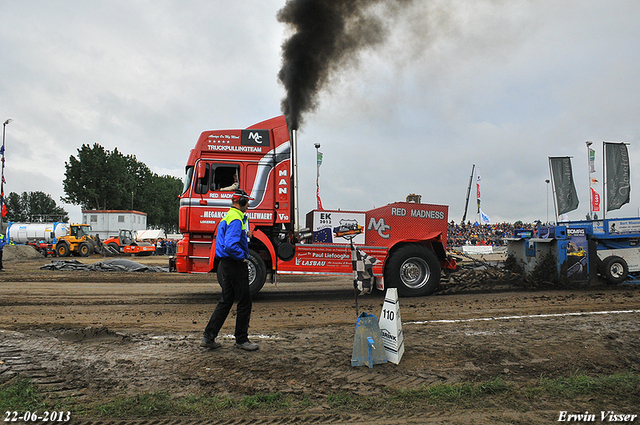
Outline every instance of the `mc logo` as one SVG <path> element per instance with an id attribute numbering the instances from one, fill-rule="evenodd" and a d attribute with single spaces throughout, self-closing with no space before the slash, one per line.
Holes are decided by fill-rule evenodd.
<path id="1" fill-rule="evenodd" d="M 380 218 L 377 222 L 373 216 L 370 220 L 367 230 L 376 230 L 381 238 L 390 239 L 390 234 L 384 232 L 390 231 L 390 226 L 385 224 L 384 218 Z"/>
<path id="2" fill-rule="evenodd" d="M 262 136 L 257 132 L 250 132 L 247 139 L 254 140 L 255 143 L 262 144 Z"/>

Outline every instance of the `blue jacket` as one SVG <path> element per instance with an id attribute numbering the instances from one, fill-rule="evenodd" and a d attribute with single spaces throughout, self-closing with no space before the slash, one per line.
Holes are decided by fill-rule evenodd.
<path id="1" fill-rule="evenodd" d="M 227 213 L 218 226 L 216 238 L 216 256 L 219 258 L 229 258 L 238 261 L 246 260 L 248 256 L 248 243 L 247 232 L 248 222 L 247 218 L 242 211 L 232 207 Z"/>
<path id="2" fill-rule="evenodd" d="M 5 244 L 6 246 L 7 242 L 6 238 L 4 234 L 0 234 L 0 251 L 2 251 Z"/>

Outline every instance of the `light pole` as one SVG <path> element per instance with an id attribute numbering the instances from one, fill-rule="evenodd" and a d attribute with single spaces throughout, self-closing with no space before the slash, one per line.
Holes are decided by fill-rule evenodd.
<path id="1" fill-rule="evenodd" d="M 4 179 L 5 159 L 5 144 L 6 126 L 13 120 L 9 117 L 3 124 L 3 132 L 1 154 L 1 159 L 2 163 L 1 168 L 0 191 L 0 232 L 4 233 L 3 226 L 3 219 L 2 212 L 4 208 L 4 185 L 5 177 Z"/>
<path id="2" fill-rule="evenodd" d="M 545 181 L 547 185 L 547 218 L 546 223 L 549 224 L 549 210 L 548 212 L 549 206 L 549 185 L 550 181 L 549 179 L 545 179 Z"/>

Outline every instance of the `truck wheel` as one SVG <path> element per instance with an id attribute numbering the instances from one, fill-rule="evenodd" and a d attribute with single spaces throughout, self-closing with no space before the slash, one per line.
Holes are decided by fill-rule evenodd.
<path id="1" fill-rule="evenodd" d="M 120 253 L 119 247 L 116 243 L 112 242 L 108 244 L 108 248 L 109 252 L 114 253 Z"/>
<path id="2" fill-rule="evenodd" d="M 262 288 L 266 280 L 266 266 L 264 262 L 257 252 L 249 249 L 248 257 L 247 261 L 249 270 L 249 283 L 251 294 L 252 296 L 258 293 Z"/>
<path id="3" fill-rule="evenodd" d="M 84 242 L 80 244 L 78 248 L 78 252 L 81 257 L 86 257 L 90 256 L 93 252 L 92 246 L 88 243 Z"/>
<path id="4" fill-rule="evenodd" d="M 411 244 L 400 247 L 397 251 L 392 254 L 387 263 L 385 271 L 385 281 L 388 287 L 397 287 L 399 295 L 406 297 L 423 296 L 427 295 L 433 292 L 439 284 L 441 272 L 439 261 L 433 252 L 425 246 L 418 244 Z"/>
<path id="5" fill-rule="evenodd" d="M 69 246 L 66 242 L 62 242 L 57 244 L 56 249 L 56 253 L 58 257 L 67 257 L 70 255 L 70 251 Z"/>
<path id="6" fill-rule="evenodd" d="M 603 273 L 607 280 L 612 284 L 618 284 L 623 282 L 627 279 L 628 273 L 628 266 L 625 260 L 618 256 L 610 256 L 603 260 Z"/>

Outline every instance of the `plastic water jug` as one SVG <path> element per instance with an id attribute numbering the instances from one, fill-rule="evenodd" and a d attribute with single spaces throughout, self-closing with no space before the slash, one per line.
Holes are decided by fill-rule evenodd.
<path id="1" fill-rule="evenodd" d="M 354 341 L 353 351 L 351 363 L 352 366 L 362 366 L 366 365 L 372 368 L 374 364 L 386 363 L 387 361 L 381 333 L 378 323 L 377 316 L 362 312 L 357 320 Z"/>

